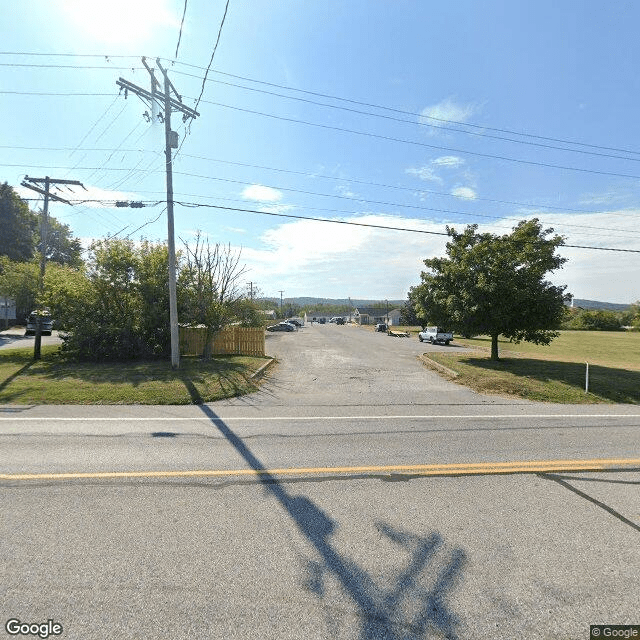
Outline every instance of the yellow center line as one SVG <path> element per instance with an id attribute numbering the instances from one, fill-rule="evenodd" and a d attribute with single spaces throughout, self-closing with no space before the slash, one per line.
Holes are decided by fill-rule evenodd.
<path id="1" fill-rule="evenodd" d="M 609 458 L 606 459 L 493 462 L 436 464 L 420 465 L 357 466 L 259 469 L 209 470 L 143 471 L 84 472 L 0 474 L 0 480 L 18 481 L 23 480 L 115 479 L 120 478 L 172 478 L 252 476 L 256 477 L 273 476 L 292 476 L 363 474 L 398 474 L 427 476 L 452 475 L 481 475 L 547 472 L 596 471 L 640 467 L 640 458 Z"/>

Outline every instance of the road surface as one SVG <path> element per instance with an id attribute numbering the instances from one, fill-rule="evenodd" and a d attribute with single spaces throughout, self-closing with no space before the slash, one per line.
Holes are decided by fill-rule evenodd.
<path id="1" fill-rule="evenodd" d="M 63 626 L 63 638 L 502 638 L 587 639 L 590 623 L 639 624 L 640 516 L 640 409 L 629 405 L 558 406 L 482 396 L 439 378 L 419 362 L 417 354 L 439 348 L 350 327 L 316 325 L 269 337 L 266 345 L 279 361 L 258 393 L 209 405 L 185 407 L 0 407 L 1 550 L 4 561 L 0 593 L 1 615 L 27 622 L 53 620 Z"/>

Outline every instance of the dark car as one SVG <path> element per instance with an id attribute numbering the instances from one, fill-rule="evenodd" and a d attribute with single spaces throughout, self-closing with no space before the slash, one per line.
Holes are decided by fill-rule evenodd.
<path id="1" fill-rule="evenodd" d="M 274 332 L 277 331 L 294 331 L 297 329 L 294 325 L 287 322 L 280 322 L 279 324 L 273 325 L 267 327 L 266 330 Z"/>
<path id="2" fill-rule="evenodd" d="M 335 320 L 336 325 L 344 325 L 345 323 L 345 322 L 344 318 L 341 317 L 337 317 Z"/>
<path id="3" fill-rule="evenodd" d="M 292 324 L 298 327 L 302 327 L 303 325 L 303 323 L 299 320 L 295 318 L 291 318 L 291 319 L 286 320 L 287 323 Z"/>
<path id="4" fill-rule="evenodd" d="M 387 324 L 383 323 L 379 323 L 375 325 L 375 331 L 378 332 L 384 332 L 388 331 L 388 327 Z"/>
<path id="5" fill-rule="evenodd" d="M 41 327 L 41 335 L 51 335 L 52 333 L 53 321 L 47 310 L 33 311 L 28 317 L 25 335 L 36 335 L 38 316 L 40 317 Z"/>

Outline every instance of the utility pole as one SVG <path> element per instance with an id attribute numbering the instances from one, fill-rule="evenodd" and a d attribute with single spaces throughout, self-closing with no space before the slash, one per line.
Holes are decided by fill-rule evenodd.
<path id="1" fill-rule="evenodd" d="M 253 282 L 249 282 L 250 292 L 250 300 L 253 301 Z"/>
<path id="2" fill-rule="evenodd" d="M 282 316 L 283 304 L 283 291 L 279 291 L 281 300 L 280 301 L 280 310 Z"/>
<path id="3" fill-rule="evenodd" d="M 171 130 L 171 111 L 180 111 L 183 115 L 183 122 L 190 118 L 198 117 L 199 113 L 183 104 L 182 99 L 169 79 L 167 70 L 163 68 L 158 58 L 156 62 L 164 77 L 164 91 L 160 90 L 159 82 L 155 78 L 154 69 L 150 68 L 144 56 L 141 60 L 151 76 L 151 93 L 121 78 L 115 83 L 125 91 L 125 100 L 130 91 L 142 99 L 149 107 L 153 114 L 155 106 L 162 108 L 165 128 L 166 183 L 169 266 L 168 280 L 169 284 L 169 299 L 171 346 L 171 364 L 173 369 L 177 369 L 179 365 L 179 332 L 177 308 L 176 275 L 173 187 L 172 176 L 172 154 L 171 149 L 178 148 L 178 134 Z M 172 91 L 176 98 L 171 96 Z"/>
<path id="4" fill-rule="evenodd" d="M 70 202 L 54 194 L 50 194 L 50 186 L 59 184 L 80 186 L 84 189 L 84 185 L 80 181 L 50 178 L 48 175 L 44 178 L 31 178 L 26 175 L 21 184 L 24 187 L 32 190 L 44 196 L 44 203 L 41 221 L 41 246 L 40 269 L 38 288 L 40 297 L 42 297 L 44 290 L 44 279 L 46 267 L 47 240 L 49 223 L 48 222 L 48 212 L 49 200 L 59 201 L 72 206 Z M 42 328 L 41 315 L 39 313 L 37 317 L 34 347 L 34 360 L 39 360 L 41 357 L 41 344 Z M 38 184 L 44 184 L 44 189 L 34 186 Z"/>

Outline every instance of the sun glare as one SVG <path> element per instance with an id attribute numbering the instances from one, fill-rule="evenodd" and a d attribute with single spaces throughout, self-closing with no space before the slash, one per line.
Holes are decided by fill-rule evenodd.
<path id="1" fill-rule="evenodd" d="M 68 23 L 74 28 L 76 39 L 89 40 L 101 45 L 130 45 L 139 51 L 140 46 L 150 42 L 158 30 L 164 27 L 179 27 L 179 17 L 172 14 L 163 0 L 66 0 L 64 6 Z"/>

